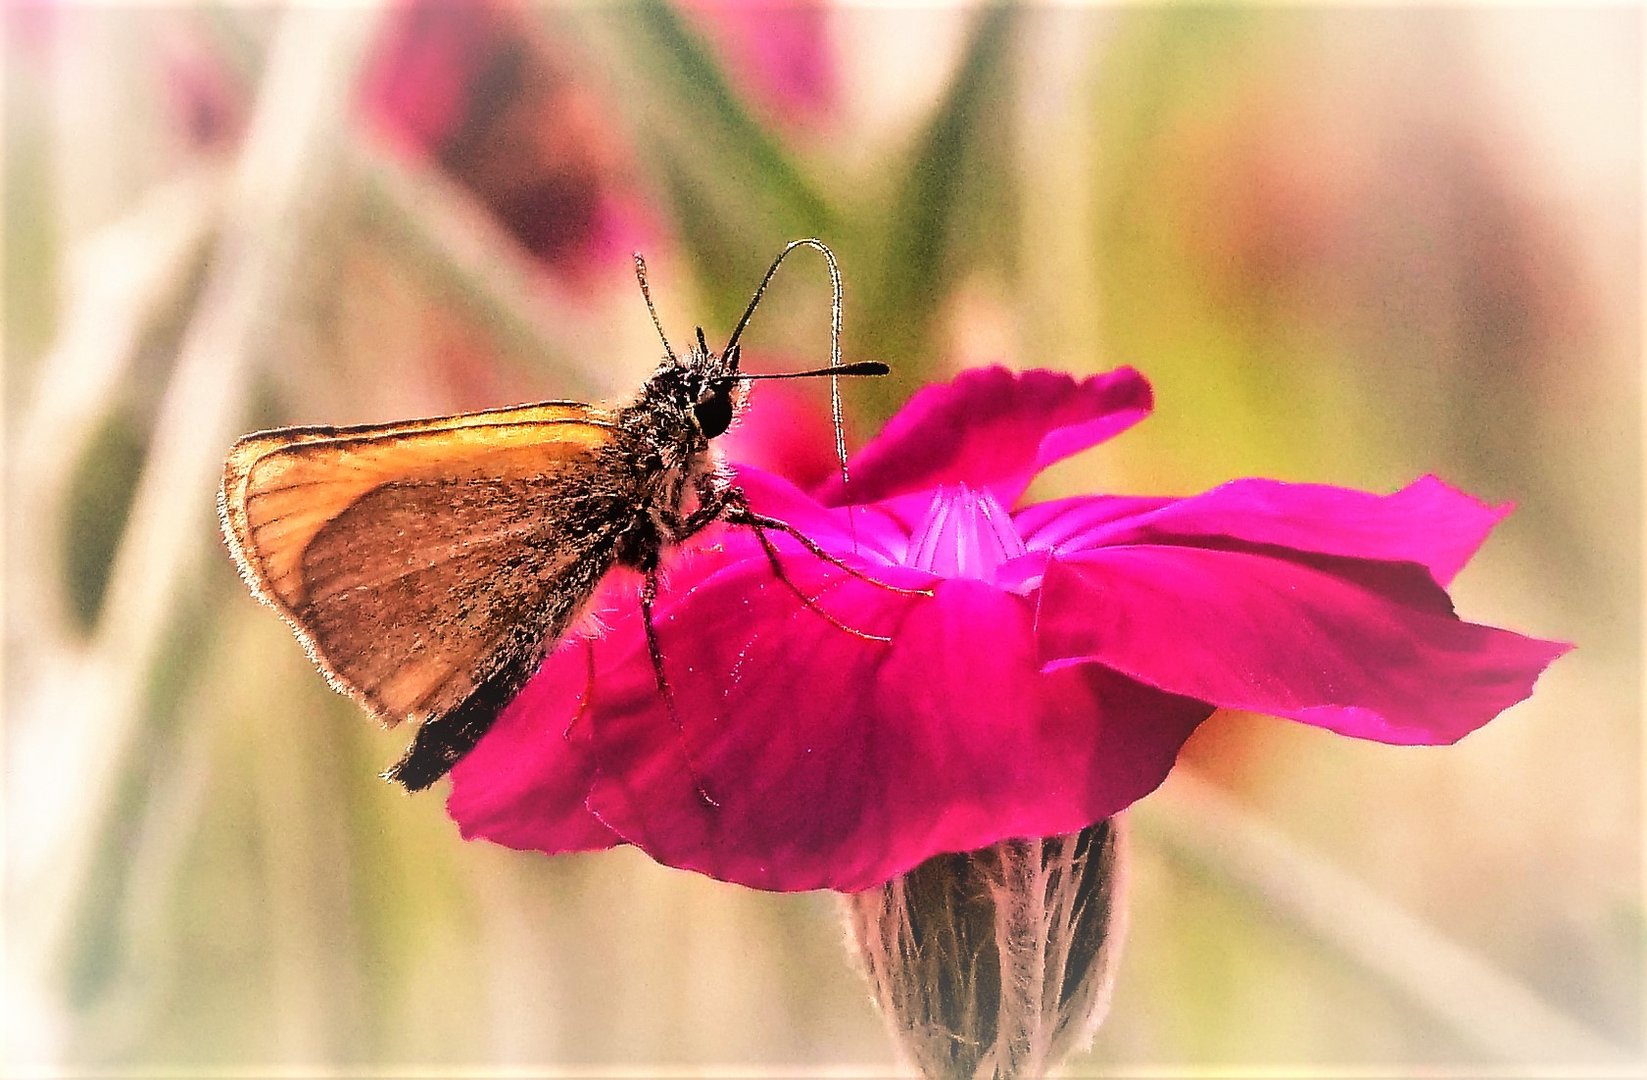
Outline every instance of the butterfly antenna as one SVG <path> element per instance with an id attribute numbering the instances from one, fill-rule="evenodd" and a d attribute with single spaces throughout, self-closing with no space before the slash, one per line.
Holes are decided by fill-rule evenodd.
<path id="1" fill-rule="evenodd" d="M 645 260 L 639 252 L 633 254 L 637 278 L 645 303 L 668 359 L 678 366 L 679 362 L 667 339 L 649 290 Z"/>
<path id="2" fill-rule="evenodd" d="M 770 282 L 786 258 L 797 248 L 808 247 L 817 250 L 826 261 L 832 288 L 831 310 L 830 367 L 841 368 L 840 340 L 842 335 L 843 285 L 836 258 L 828 246 L 816 238 L 805 238 L 789 242 L 776 257 L 757 288 L 728 341 L 727 350 L 734 348 L 753 315 Z M 838 377 L 831 377 L 831 412 L 844 495 L 849 482 L 844 433 L 843 407 Z M 848 521 L 855 552 L 858 546 L 851 502 L 847 502 Z"/>

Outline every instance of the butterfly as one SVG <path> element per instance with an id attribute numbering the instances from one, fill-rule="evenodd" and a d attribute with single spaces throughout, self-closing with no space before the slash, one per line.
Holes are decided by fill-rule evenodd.
<path id="1" fill-rule="evenodd" d="M 277 609 L 327 680 L 386 725 L 415 724 L 415 735 L 403 757 L 382 775 L 412 791 L 430 787 L 471 750 L 580 616 L 607 573 L 622 566 L 641 573 L 640 601 L 652 661 L 665 702 L 674 707 L 652 618 L 663 553 L 718 521 L 753 528 L 779 576 L 782 571 L 767 531 L 787 532 L 817 557 L 858 573 L 790 525 L 754 511 L 711 445 L 745 406 L 748 382 L 760 379 L 887 374 L 881 362 L 840 363 L 841 282 L 834 255 L 820 240 L 792 241 L 774 260 L 723 350 L 711 350 L 700 327 L 683 360 L 669 345 L 650 295 L 643 258 L 635 256 L 637 279 L 666 356 L 631 400 L 610 406 L 554 401 L 421 420 L 350 427 L 294 427 L 246 435 L 228 453 L 218 503 L 226 544 L 253 595 Z M 828 264 L 833 288 L 831 365 L 792 373 L 742 373 L 739 340 L 773 276 L 788 255 L 802 246 L 821 251 Z M 832 394 L 843 474 L 845 463 L 837 383 Z"/>

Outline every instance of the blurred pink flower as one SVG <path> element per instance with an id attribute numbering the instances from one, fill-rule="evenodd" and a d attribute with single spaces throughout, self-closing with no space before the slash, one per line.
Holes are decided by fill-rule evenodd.
<path id="1" fill-rule="evenodd" d="M 825 119 L 839 96 L 839 71 L 830 35 L 831 6 L 816 0 L 686 0 L 683 6 L 722 57 L 727 77 L 774 119 L 791 126 L 803 126 Z"/>
<path id="2" fill-rule="evenodd" d="M 1444 588 L 1508 510 L 1486 506 L 1429 476 L 1387 497 L 1325 486 L 1242 479 L 1190 498 L 1087 496 L 1012 507 L 1041 468 L 1120 433 L 1151 411 L 1149 384 L 1129 368 L 1079 382 L 1062 374 L 984 369 L 921 392 L 855 460 L 850 511 L 836 478 L 811 495 L 772 475 L 743 467 L 738 480 L 757 509 L 787 521 L 880 580 L 933 593 L 903 596 L 849 575 L 782 541 L 787 576 L 839 621 L 890 642 L 852 635 L 807 609 L 777 580 L 747 529 L 721 528 L 677 563 L 659 609 L 659 630 L 682 727 L 673 724 L 653 679 L 631 582 L 604 591 L 605 634 L 564 645 L 456 770 L 448 808 L 464 835 L 549 853 L 634 844 L 661 862 L 766 890 L 865 889 L 940 853 L 975 849 L 1009 838 L 1068 834 L 1120 811 L 1163 781 L 1185 739 L 1216 707 L 1267 713 L 1358 737 L 1400 744 L 1451 743 L 1530 694 L 1538 674 L 1570 646 L 1458 620 Z"/>
<path id="3" fill-rule="evenodd" d="M 388 12 L 363 76 L 360 103 L 367 123 L 405 156 L 430 162 L 467 191 L 548 270 L 567 283 L 584 284 L 628 261 L 630 252 L 647 244 L 656 232 L 641 196 L 628 180 L 628 156 L 606 111 L 516 5 L 506 0 L 397 0 Z M 175 125 L 192 149 L 210 151 L 231 147 L 243 133 L 250 106 L 246 91 L 209 38 L 188 21 L 179 20 L 164 38 L 161 68 Z"/>
<path id="4" fill-rule="evenodd" d="M 390 15 L 363 83 L 362 100 L 368 117 L 385 137 L 409 155 L 428 159 L 471 192 L 533 254 L 562 276 L 582 279 L 626 258 L 647 239 L 641 200 L 626 181 L 626 153 L 604 108 L 515 5 L 503 0 L 401 0 Z"/>
<path id="5" fill-rule="evenodd" d="M 243 133 L 247 107 L 245 91 L 213 44 L 191 24 L 179 21 L 160 40 L 166 99 L 173 124 L 190 150 L 209 153 L 231 149 Z"/>

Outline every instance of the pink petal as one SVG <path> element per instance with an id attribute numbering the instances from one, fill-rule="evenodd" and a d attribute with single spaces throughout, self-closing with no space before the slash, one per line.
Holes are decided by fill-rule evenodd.
<path id="1" fill-rule="evenodd" d="M 639 619 L 638 577 L 616 573 L 604 583 L 592 605 L 586 628 L 595 635 L 575 634 L 551 654 L 478 745 L 455 766 L 447 809 L 466 839 L 484 839 L 515 848 L 557 853 L 606 848 L 624 842 L 585 807 L 595 768 L 590 748 L 590 716 L 608 703 L 610 687 L 622 681 L 612 673 L 644 672 L 644 684 L 657 693 Z M 748 529 L 717 527 L 688 549 L 674 552 L 664 566 L 663 613 L 724 571 L 755 564 L 770 578 L 770 569 Z M 786 561 L 813 559 L 786 536 L 774 535 Z M 761 474 L 776 493 L 795 490 L 779 479 Z M 797 508 L 811 501 L 797 492 Z M 826 516 L 837 512 L 816 508 Z"/>
<path id="2" fill-rule="evenodd" d="M 552 655 L 476 746 L 452 771 L 453 786 L 446 807 L 465 839 L 483 838 L 511 847 L 557 853 L 608 848 L 623 841 L 585 808 L 593 767 L 585 736 L 576 721 L 586 701 L 592 701 L 589 665 L 591 644 L 579 639 L 568 643 Z"/>
<path id="3" fill-rule="evenodd" d="M 1145 545 L 1099 549 L 1055 560 L 1045 573 L 1037 617 L 1040 657 L 1050 667 L 1093 660 L 1156 687 L 1224 707 L 1289 717 L 1345 734 L 1393 743 L 1448 743 L 1456 740 L 1530 694 L 1538 674 L 1571 646 L 1459 621 L 1451 612 L 1450 602 L 1428 573 L 1416 565 L 1310 557 L 1308 563 L 1249 552 Z"/>
<path id="4" fill-rule="evenodd" d="M 884 508 L 875 506 L 831 507 L 825 506 L 784 478 L 740 463 L 736 468 L 736 481 L 756 511 L 791 524 L 828 550 L 845 556 L 857 550 L 876 562 L 902 563 L 909 544 L 909 529 L 901 520 L 888 514 Z"/>
<path id="5" fill-rule="evenodd" d="M 1444 585 L 1451 581 L 1512 507 L 1487 505 L 1431 476 L 1426 476 L 1387 497 L 1333 486 L 1250 479 L 1231 482 L 1200 495 L 1177 500 L 1098 498 L 1077 498 L 1027 507 L 1014 518 L 1030 546 L 1064 552 L 1097 547 L 1139 543 L 1241 542 L 1337 556 L 1421 563 Z"/>
<path id="6" fill-rule="evenodd" d="M 1110 537 L 1130 527 L 1141 517 L 1183 500 L 1173 498 L 1096 495 L 1074 497 L 1031 504 L 1013 513 L 1014 521 L 1028 548 L 1064 554 L 1107 545 Z"/>
<path id="7" fill-rule="evenodd" d="M 1035 474 L 1052 463 L 1107 440 L 1146 417 L 1153 405 L 1149 384 L 1137 371 L 1125 367 L 1078 382 L 1066 374 L 1037 370 L 1019 374 L 997 367 L 963 372 L 949 384 L 922 389 L 853 460 L 849 496 L 855 502 L 871 502 L 955 482 L 987 490 L 1004 505 L 1013 505 Z M 829 504 L 844 501 L 838 476 L 820 489 L 820 497 Z"/>
<path id="8" fill-rule="evenodd" d="M 634 662 L 635 621 L 620 619 L 601 643 L 597 703 L 585 717 L 599 764 L 588 805 L 615 831 L 662 862 L 766 890 L 869 888 L 939 852 L 973 849 L 1006 837 L 1070 832 L 1124 807 L 1157 785 L 1207 706 L 1160 693 L 1095 666 L 1044 675 L 1037 670 L 1028 602 L 974 581 L 944 581 L 934 597 L 900 597 L 796 557 L 790 577 L 838 618 L 865 631 L 896 635 L 892 644 L 862 640 L 802 607 L 760 561 L 731 566 L 694 585 L 662 618 L 659 629 L 683 730 L 673 726 L 646 664 Z M 931 578 L 903 571 L 911 584 Z"/>

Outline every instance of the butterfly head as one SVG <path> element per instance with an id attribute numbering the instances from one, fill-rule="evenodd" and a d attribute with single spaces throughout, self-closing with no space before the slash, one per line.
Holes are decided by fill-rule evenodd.
<path id="1" fill-rule="evenodd" d="M 724 433 L 743 404 L 746 394 L 740 381 L 738 369 L 740 354 L 739 346 L 734 342 L 718 355 L 709 348 L 702 329 L 698 328 L 696 334 L 696 348 L 689 348 L 686 360 L 680 364 L 683 396 L 693 422 L 705 439 L 713 439 Z"/>
<path id="2" fill-rule="evenodd" d="M 697 328 L 695 347 L 689 347 L 683 361 L 670 346 L 650 294 L 644 259 L 637 253 L 634 257 L 637 279 L 649 313 L 667 359 L 647 387 L 647 398 L 654 400 L 659 394 L 687 416 L 692 426 L 705 440 L 716 438 L 727 430 L 747 399 L 747 383 L 756 379 L 887 375 L 887 365 L 877 362 L 839 363 L 840 282 L 833 255 L 819 240 L 799 240 L 788 244 L 769 269 L 722 351 L 718 353 L 709 348 L 702 328 Z M 790 252 L 800 246 L 814 247 L 823 252 L 829 265 L 834 293 L 830 367 L 810 371 L 748 374 L 739 371 L 740 351 L 739 340 L 775 271 Z M 837 441 L 844 467 L 844 444 L 840 432 L 839 390 L 834 392 Z"/>

